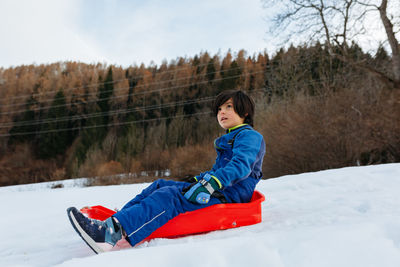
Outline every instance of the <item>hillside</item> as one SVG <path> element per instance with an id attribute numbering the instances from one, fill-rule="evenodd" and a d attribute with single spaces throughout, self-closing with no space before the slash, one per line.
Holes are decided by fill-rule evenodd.
<path id="1" fill-rule="evenodd" d="M 0 242 L 0 266 L 111 266 L 211 266 L 267 266 L 271 267 L 290 266 L 303 267 L 350 266 L 400 266 L 400 164 L 387 164 L 364 167 L 354 167 L 294 175 L 261 181 L 257 188 L 267 197 L 262 208 L 263 222 L 256 225 L 172 240 L 159 239 L 144 243 L 135 248 L 98 255 L 94 254 L 78 236 L 72 228 L 67 218 L 65 209 L 71 206 L 82 206 L 100 204 L 110 207 L 120 207 L 134 195 L 142 190 L 147 184 L 90 187 L 79 187 L 79 180 L 75 185 L 69 181 L 62 189 L 50 189 L 50 184 L 46 183 L 34 185 L 0 187 L 0 198 L 2 217 L 0 224 L 2 230 Z"/>

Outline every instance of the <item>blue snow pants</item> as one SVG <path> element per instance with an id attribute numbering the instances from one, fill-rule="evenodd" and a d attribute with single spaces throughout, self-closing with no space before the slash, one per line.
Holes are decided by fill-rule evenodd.
<path id="1" fill-rule="evenodd" d="M 161 179 L 154 182 L 129 202 L 118 212 L 113 216 L 118 219 L 127 236 L 126 239 L 132 246 L 136 245 L 150 235 L 150 234 L 173 218 L 180 214 L 189 211 L 191 211 L 222 203 L 218 198 L 211 197 L 209 203 L 205 204 L 195 204 L 187 200 L 182 194 L 182 189 L 190 185 L 191 183 L 166 180 Z M 225 190 L 223 193 L 228 203 L 237 202 L 241 203 L 250 201 L 254 189 L 258 181 L 257 179 L 249 178 L 235 186 L 231 187 L 230 190 Z"/>

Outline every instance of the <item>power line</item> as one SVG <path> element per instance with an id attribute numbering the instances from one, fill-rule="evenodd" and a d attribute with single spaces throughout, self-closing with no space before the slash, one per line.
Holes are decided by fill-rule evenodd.
<path id="1" fill-rule="evenodd" d="M 104 125 L 84 126 L 68 128 L 39 131 L 23 132 L 9 134 L 0 134 L 0 137 L 19 136 L 24 135 L 41 134 L 55 132 L 70 131 L 82 129 L 87 129 L 94 128 L 115 126 L 128 124 L 133 123 L 131 124 L 137 123 L 154 121 L 166 119 L 180 118 L 198 114 L 208 114 L 212 113 L 211 111 L 209 112 L 201 112 L 189 114 L 171 116 L 167 117 L 160 118 L 148 119 L 136 120 L 128 122 L 120 122 Z M 182 106 L 188 104 L 192 104 L 204 102 L 209 102 L 215 99 L 215 95 L 214 97 L 200 98 L 187 101 L 168 103 L 167 106 L 177 106 L 175 105 Z M 261 89 L 255 89 L 250 92 L 253 93 L 264 91 Z M 22 126 L 32 126 L 36 124 L 42 124 L 35 122 L 34 123 L 25 125 L 19 125 Z M 159 109 L 161 106 L 154 106 L 150 109 Z M 60 119 L 59 121 L 62 121 L 68 117 L 64 117 L 62 120 Z M 51 122 L 58 121 L 57 119 Z M 100 116 L 99 114 L 94 117 Z M 125 112 L 128 113 L 130 112 Z"/>
<path id="2" fill-rule="evenodd" d="M 70 88 L 69 88 L 62 90 L 66 92 L 74 90 L 83 89 L 105 85 L 118 83 L 124 81 L 130 81 L 136 79 L 145 78 L 143 77 L 154 75 L 154 69 L 152 73 L 139 75 L 127 78 L 120 79 L 107 82 L 101 82 L 95 83 L 88 85 Z M 189 69 L 195 71 L 194 67 L 195 68 L 211 65 L 217 65 L 217 61 L 212 63 L 208 62 L 209 63 L 205 63 L 196 65 L 188 65 L 184 67 L 164 71 L 160 71 L 159 74 L 177 73 L 178 72 L 182 70 Z M 54 91 L 46 91 L 46 92 L 34 94 L 26 94 L 8 98 L 7 100 L 11 100 L 16 99 L 25 98 L 30 96 L 35 97 L 39 97 L 43 95 L 48 95 L 53 94 L 56 92 Z M 209 74 L 213 74 L 230 70 L 230 68 L 228 69 L 221 69 L 214 72 L 208 73 Z M 166 81 L 162 81 L 153 83 L 153 84 L 162 83 Z M 149 67 L 144 70 L 147 71 L 151 71 L 148 69 L 152 67 Z M 173 79 L 169 81 L 174 81 L 177 79 Z M 192 75 L 191 75 L 187 77 L 192 77 Z M 239 66 L 238 68 L 243 68 Z M 233 68 L 231 69 L 235 69 L 237 68 Z M 259 63 L 254 63 L 257 64 Z"/>
<path id="3" fill-rule="evenodd" d="M 234 68 L 222 69 L 223 60 L 219 61 L 221 62 L 215 61 L 217 62 L 212 62 L 204 63 L 196 65 L 193 65 L 193 62 L 184 62 L 186 63 L 185 67 L 162 71 L 156 69 L 151 71 L 151 67 L 145 68 L 145 71 L 149 71 L 152 73 L 147 74 L 143 74 L 127 78 L 120 79 L 107 82 L 103 82 L 93 83 L 88 85 L 76 87 L 71 88 L 63 89 L 64 92 L 75 90 L 88 88 L 102 86 L 100 85 L 115 84 L 124 81 L 130 81 L 136 79 L 145 78 L 143 77 L 154 75 L 154 72 L 158 72 L 160 74 L 176 73 L 182 70 L 188 69 L 193 71 L 197 68 L 206 66 L 211 65 L 218 65 L 222 68 L 214 72 L 208 73 L 204 73 L 204 75 L 219 73 L 231 70 L 238 69 L 245 69 L 249 67 L 240 67 Z M 50 95 L 55 93 L 57 91 L 51 90 L 53 91 L 47 91 L 42 93 L 21 95 L 8 98 L 6 99 L 9 101 L 14 99 L 18 99 L 25 98 L 30 96 L 34 97 L 38 97 L 44 95 Z M 269 64 L 265 64 L 267 65 L 263 66 L 266 70 L 275 68 Z M 253 66 L 253 67 L 262 65 L 262 63 L 256 62 L 249 66 Z M 294 55 L 296 56 L 291 55 L 291 58 L 297 58 L 297 59 L 302 57 L 302 55 Z M 154 84 L 166 82 L 168 81 L 158 81 L 160 82 L 151 83 L 149 84 Z M 307 62 L 308 64 L 317 62 L 321 61 L 316 60 L 314 61 Z M 173 79 L 169 81 L 174 81 L 177 79 Z M 268 60 L 268 62 L 272 62 L 272 60 Z M 139 70 L 138 68 L 135 70 Z M 128 70 L 129 68 L 125 69 Z"/>
<path id="4" fill-rule="evenodd" d="M 75 103 L 73 104 L 86 104 L 90 103 L 106 101 L 112 99 L 116 99 L 123 98 L 129 96 L 133 97 L 135 96 L 148 94 L 158 92 L 174 89 L 183 88 L 202 84 L 206 84 L 210 81 L 199 81 L 199 82 L 162 88 L 151 90 L 144 91 L 135 93 L 113 96 L 107 98 L 97 99 L 90 100 L 85 102 Z M 248 72 L 248 73 L 225 77 L 212 80 L 212 82 L 219 82 L 225 80 L 236 78 L 246 77 L 246 76 L 258 74 L 263 73 L 263 71 L 258 71 L 254 72 Z M 0 115 L 5 115 L 21 113 L 26 110 L 15 110 L 13 111 L 5 112 L 1 112 Z M 326 81 L 332 81 L 332 79 L 327 78 L 325 79 L 320 79 L 315 81 L 307 82 L 309 84 L 311 84 Z M 35 111 L 46 110 L 52 108 L 51 106 L 47 106 L 43 107 L 37 108 L 30 110 Z M 98 91 L 90 94 L 81 94 L 88 97 L 89 96 L 98 95 Z M 71 103 L 67 103 L 63 105 L 53 106 L 54 107 L 62 107 L 66 106 L 67 107 L 71 105 Z M 130 89 L 128 86 L 124 88 L 113 89 L 116 91 Z M 13 105 L 26 105 L 26 103 L 21 104 L 15 104 Z M 55 100 L 53 99 L 46 101 L 49 102 Z M 292 83 L 298 83 L 296 80 Z M 42 105 L 43 102 L 37 103 Z M 302 82 L 303 86 L 306 82 Z M 338 79 L 333 79 L 333 81 L 337 80 Z M 77 98 L 77 95 L 73 96 Z M 11 104 L 8 106 L 12 106 L 13 104 Z M 169 81 L 174 81 L 173 79 Z M 6 104 L 2 106 L 7 106 Z M 284 84 L 287 85 L 287 83 Z"/>
<path id="5" fill-rule="evenodd" d="M 173 102 L 166 103 L 148 106 L 139 107 L 135 107 L 130 109 L 120 110 L 112 110 L 108 112 L 103 112 L 84 114 L 72 116 L 67 116 L 55 118 L 51 118 L 38 120 L 32 120 L 13 122 L 0 124 L 0 128 L 8 128 L 12 126 L 17 127 L 38 125 L 48 123 L 54 123 L 73 120 L 76 119 L 86 119 L 100 117 L 107 115 L 118 115 L 127 114 L 135 112 L 140 112 L 152 110 L 160 110 L 164 108 L 186 106 L 184 105 L 197 104 L 204 103 L 213 101 L 215 99 L 215 95 L 210 97 L 206 97 Z M 262 89 L 253 89 L 251 92 L 253 93 L 266 91 Z"/>
<path id="6" fill-rule="evenodd" d="M 76 119 L 85 119 L 107 115 L 123 114 L 150 110 L 159 109 L 165 108 L 173 106 L 180 106 L 188 104 L 193 104 L 198 102 L 210 101 L 211 97 L 207 98 L 199 98 L 190 100 L 186 100 L 178 102 L 172 102 L 161 104 L 154 105 L 150 106 L 137 107 L 129 109 L 123 110 L 112 110 L 108 112 L 103 112 L 84 114 L 63 117 L 43 119 L 41 120 L 31 120 L 15 122 L 12 122 L 0 124 L 0 128 L 5 128 L 13 126 L 23 126 L 36 125 L 46 123 L 51 123 Z M 331 79 L 321 79 L 317 81 L 305 82 L 301 82 L 300 85 L 309 85 L 318 83 L 323 82 Z M 284 86 L 291 86 L 292 83 L 297 85 L 300 83 L 297 81 L 291 81 L 289 84 L 285 83 Z M 166 88 L 157 89 L 157 91 L 172 88 L 176 87 L 168 87 Z M 255 89 L 252 91 L 258 90 L 267 91 L 267 87 L 262 89 Z M 69 104 L 56 106 L 58 107 L 69 106 Z M 233 77 L 227 77 L 227 79 L 232 78 Z M 51 107 L 46 108 L 41 109 L 47 109 Z"/>
<path id="7" fill-rule="evenodd" d="M 194 103 L 193 101 L 204 101 L 206 100 L 197 99 L 195 100 L 184 101 L 178 102 L 173 102 L 152 106 L 136 107 L 131 109 L 121 110 L 116 110 L 107 112 L 99 113 L 93 113 L 81 115 L 78 115 L 74 118 L 83 119 L 106 115 L 125 114 L 133 112 L 150 110 L 155 109 L 160 109 L 172 106 L 179 106 Z M 86 104 L 94 102 L 98 102 L 117 99 L 129 96 L 133 97 L 133 96 L 152 93 L 156 92 L 160 92 L 173 89 L 180 88 L 197 85 L 205 83 L 209 83 L 211 81 L 199 81 L 199 82 L 182 85 L 178 86 L 174 86 L 162 88 L 130 94 L 116 96 L 84 102 L 76 104 Z M 0 124 L 0 128 L 5 128 L 13 126 L 27 126 L 40 124 L 45 123 L 52 123 L 62 121 L 66 121 L 71 119 L 71 117 L 61 117 L 53 119 L 50 118 L 42 120 L 28 121 Z M 213 79 L 212 82 L 216 82 L 224 80 L 229 79 L 244 77 L 250 75 L 254 75 L 259 73 L 263 73 L 265 71 L 255 71 L 247 73 L 231 76 L 226 77 L 217 79 Z M 33 109 L 30 111 L 35 111 L 46 110 L 52 108 L 63 107 L 72 105 L 69 103 L 67 104 L 60 105 L 49 107 L 45 107 Z M 325 79 L 321 79 L 317 81 L 305 82 L 300 82 L 303 84 L 310 84 L 322 82 L 325 80 L 332 81 L 329 77 Z M 13 114 L 21 112 L 21 110 L 16 111 L 0 113 L 0 115 L 9 114 Z M 165 81 L 160 81 L 153 84 L 158 84 L 168 82 L 167 80 Z M 189 76 L 179 79 L 186 79 L 194 76 Z M 247 69 L 239 67 L 233 69 Z M 233 70 L 231 67 L 225 70 Z M 221 71 L 217 71 L 213 73 L 221 73 Z M 285 87 L 289 84 L 284 83 Z M 291 81 L 297 84 L 297 81 Z M 199 76 L 194 77 L 199 79 Z M 175 80 L 169 80 L 170 81 L 177 81 Z M 123 89 L 119 88 L 118 91 Z M 207 73 L 203 74 L 207 76 Z M 150 83 L 145 86 L 149 86 Z M 130 89 L 128 88 L 122 88 L 125 89 Z"/>
<path id="8" fill-rule="evenodd" d="M 188 100 L 177 102 L 171 102 L 158 105 L 147 106 L 141 107 L 136 107 L 131 109 L 121 110 L 117 110 L 106 112 L 102 112 L 85 114 L 72 116 L 66 116 L 62 117 L 45 119 L 41 120 L 31 120 L 6 123 L 0 124 L 0 128 L 7 128 L 12 126 L 16 127 L 25 126 L 29 126 L 38 125 L 46 123 L 54 123 L 73 120 L 76 119 L 86 119 L 100 117 L 107 115 L 120 115 L 129 113 L 161 109 L 171 107 L 182 106 L 190 104 L 194 104 L 208 102 L 212 101 L 216 97 L 207 97 L 205 98 L 201 98 Z"/>
<path id="9" fill-rule="evenodd" d="M 76 87 L 65 89 L 63 90 L 67 91 L 80 89 L 84 89 L 92 87 L 97 87 L 101 85 L 103 85 L 121 82 L 122 81 L 133 79 L 137 79 L 145 77 L 147 75 L 153 75 L 153 73 L 149 73 L 151 74 L 145 74 L 134 76 L 135 77 L 125 78 L 108 82 L 101 82 L 95 83 L 88 85 Z M 38 97 L 42 95 L 52 94 L 56 91 L 48 91 L 46 92 L 34 94 L 31 96 L 35 97 Z M 31 95 L 32 94 L 27 94 L 25 95 L 21 95 L 10 98 L 9 97 L 10 100 L 15 99 L 23 98 Z M 162 73 L 176 72 L 177 70 L 175 69 L 173 70 L 163 71 Z M 208 63 L 204 63 L 204 65 L 210 64 Z M 148 68 L 144 69 L 147 70 L 148 70 Z M 183 69 L 185 68 L 180 68 Z"/>
<path id="10" fill-rule="evenodd" d="M 141 92 L 130 94 L 118 95 L 100 99 L 95 99 L 84 102 L 81 104 L 85 104 L 105 101 L 123 98 L 130 96 L 134 97 L 135 96 L 145 94 L 150 94 L 150 93 L 166 91 L 174 89 L 183 88 L 189 87 L 195 85 L 206 84 L 210 82 L 208 81 L 202 81 L 200 82 L 181 85 L 162 88 Z M 236 78 L 245 77 L 249 75 L 253 75 L 258 73 L 262 73 L 264 71 L 259 71 L 257 72 L 251 72 L 244 74 L 235 75 L 222 78 L 214 79 L 213 82 L 219 82 L 225 80 L 233 79 Z M 36 108 L 31 109 L 30 111 L 38 111 L 47 110 L 51 108 L 67 107 L 71 105 L 71 103 L 65 103 L 67 104 L 53 106 L 49 106 Z M 14 111 L 2 112 L 1 111 L 0 116 L 5 115 L 16 114 L 22 112 L 26 110 L 16 110 Z M 125 90 L 130 88 L 123 88 Z"/>
<path id="11" fill-rule="evenodd" d="M 150 119 L 145 119 L 127 122 L 122 122 L 107 124 L 88 126 L 77 127 L 58 129 L 42 131 L 36 131 L 20 133 L 6 134 L 0 134 L 0 137 L 20 136 L 23 135 L 35 135 L 40 134 L 55 133 L 65 131 L 83 130 L 87 129 L 98 128 L 116 126 L 141 123 L 145 122 L 158 121 L 176 118 L 195 117 L 193 116 L 210 114 L 213 112 L 210 111 L 206 112 L 201 112 L 190 114 L 177 115 L 173 116 L 165 117 Z"/>
<path id="12" fill-rule="evenodd" d="M 192 74 L 176 79 L 174 78 L 169 80 L 165 80 L 154 82 L 142 84 L 136 86 L 131 88 L 137 89 L 143 87 L 148 87 L 165 83 L 170 82 L 177 82 L 183 80 L 189 79 L 194 77 L 198 78 L 199 77 L 203 77 L 212 74 L 223 73 L 227 71 L 236 70 L 246 70 L 247 68 L 240 67 L 225 69 L 227 70 L 220 70 L 213 72 L 208 73 L 204 73 L 200 75 L 194 76 Z M 102 86 L 108 84 L 115 84 L 121 81 L 127 80 L 129 81 L 136 78 L 125 78 L 125 79 L 107 82 L 99 83 L 95 85 Z M 74 95 L 75 97 L 79 97 L 83 96 L 85 97 L 96 96 L 99 92 L 92 92 L 90 93 L 83 93 Z M 123 87 L 121 88 L 116 88 L 111 90 L 103 91 L 104 93 L 117 92 L 123 90 L 129 89 L 132 87 Z M 2 104 L 1 107 L 9 107 L 26 105 L 26 103 L 15 103 L 11 104 Z M 48 93 L 44 93 L 40 94 L 27 94 L 23 96 L 18 96 L 18 98 L 25 97 L 25 98 L 30 96 L 33 97 Z M 67 91 L 71 91 L 77 89 L 92 87 L 95 86 L 87 86 L 89 87 L 71 88 L 62 90 L 63 92 Z M 39 103 L 44 103 L 53 101 L 52 97 L 45 100 Z M 136 94 L 146 94 L 150 91 L 144 91 L 143 92 L 139 92 Z M 48 91 L 49 94 L 54 94 L 56 91 Z M 15 98 L 7 98 L 7 100 L 11 99 Z M 164 74 L 164 72 L 161 73 Z"/>
<path id="13" fill-rule="evenodd" d="M 212 74 L 223 73 L 227 71 L 235 70 L 239 69 L 245 71 L 250 68 L 260 66 L 263 64 L 256 62 L 249 66 L 243 67 L 239 66 L 235 68 L 230 68 L 217 70 L 214 72 L 198 74 L 194 77 L 192 73 L 187 76 L 181 78 L 159 81 L 150 83 L 140 84 L 132 88 L 137 89 L 143 87 L 148 87 L 161 84 L 168 82 L 175 82 L 195 77 L 196 78 L 203 77 Z M 119 82 L 127 80 L 128 82 L 139 78 L 144 77 L 148 74 L 146 74 L 136 76 L 107 82 L 96 83 L 89 85 L 78 87 L 62 89 L 63 92 L 67 92 L 73 90 L 98 86 L 103 85 L 111 84 L 115 84 Z M 191 65 L 184 67 L 171 70 L 163 71 L 159 72 L 159 74 L 163 74 L 173 72 L 177 73 L 181 70 L 185 69 L 196 70 L 191 68 L 197 68 L 202 66 L 213 65 L 210 63 L 205 63 L 197 65 Z M 31 97 L 38 97 L 36 96 L 55 94 L 56 91 L 51 90 L 46 92 L 35 94 L 28 94 L 12 97 L 4 99 L 8 101 L 15 99 Z M 77 94 L 73 97 L 87 97 L 94 96 L 98 94 L 98 92 L 93 92 L 91 93 L 87 93 Z M 11 104 L 1 104 L 2 107 L 6 107 L 21 106 L 26 105 L 26 103 L 13 103 Z M 132 87 L 124 87 L 120 88 L 116 88 L 112 90 L 103 92 L 107 93 L 112 91 L 117 92 L 120 90 L 124 90 L 129 89 Z M 267 71 L 270 69 L 276 68 L 270 64 L 269 64 L 263 66 L 263 70 Z M 41 100 L 40 103 L 44 103 L 53 101 L 53 99 L 48 98 L 45 100 Z M 153 91 L 143 91 L 136 94 L 147 94 Z M 308 61 L 305 63 L 309 64 L 315 62 L 321 62 L 316 60 L 314 61 Z M 302 56 L 297 55 L 293 57 L 299 58 Z M 152 74 L 147 75 L 154 75 L 154 73 L 150 73 Z"/>
<path id="14" fill-rule="evenodd" d="M 104 93 L 117 92 L 121 90 L 133 89 L 137 89 L 143 87 L 148 87 L 165 83 L 170 82 L 175 82 L 187 79 L 194 78 L 200 78 L 212 74 L 223 73 L 227 71 L 238 70 L 246 71 L 249 67 L 247 66 L 243 67 L 239 66 L 235 68 L 220 69 L 210 73 L 204 72 L 200 75 L 193 76 L 193 73 L 181 78 L 159 81 L 150 83 L 140 84 L 134 87 L 126 87 L 111 89 L 113 90 L 103 91 Z M 66 92 L 77 89 L 94 87 L 95 86 L 103 86 L 109 84 L 115 84 L 119 82 L 127 80 L 128 82 L 138 78 L 144 77 L 147 74 L 138 75 L 138 76 L 121 79 L 108 82 L 97 83 L 90 85 L 79 87 L 63 89 L 62 91 Z M 171 70 L 163 71 L 159 72 L 159 74 L 163 74 L 172 72 L 176 73 L 184 69 L 188 69 L 192 71 L 196 70 L 194 68 L 210 65 L 212 64 L 210 62 L 197 65 L 191 65 Z M 36 94 L 32 94 L 20 95 L 15 97 L 7 98 L 8 101 L 19 98 L 34 97 L 42 95 L 47 95 L 56 93 L 53 91 L 48 91 L 42 93 Z M 73 95 L 76 98 L 83 97 L 87 98 L 92 96 L 96 96 L 99 92 L 92 92 L 90 93 L 84 93 Z M 1 107 L 8 107 L 23 106 L 27 103 L 12 103 L 10 104 L 2 104 Z M 151 93 L 159 90 L 148 90 L 136 93 L 133 95 L 146 94 Z M 42 104 L 53 101 L 53 99 L 48 98 L 39 102 Z M 274 67 L 270 65 L 265 65 L 263 70 L 267 71 L 269 69 Z M 261 63 L 255 63 L 249 66 L 257 67 L 261 65 Z M 18 113 L 18 111 L 10 113 L 4 112 L 0 114 L 13 114 Z M 318 62 L 320 61 L 310 61 L 312 62 Z M 152 73 L 148 75 L 155 75 Z M 263 73 L 261 71 L 257 73 Z M 307 62 L 308 64 L 311 62 Z M 214 79 L 213 81 L 218 79 Z"/>

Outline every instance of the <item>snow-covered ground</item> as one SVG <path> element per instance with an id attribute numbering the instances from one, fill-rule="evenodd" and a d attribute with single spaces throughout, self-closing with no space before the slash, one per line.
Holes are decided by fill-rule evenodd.
<path id="1" fill-rule="evenodd" d="M 262 207 L 263 219 L 261 224 L 177 239 L 158 239 L 143 243 L 139 247 L 97 255 L 92 252 L 74 231 L 66 217 L 66 208 L 73 206 L 79 207 L 100 204 L 113 208 L 120 207 L 133 196 L 142 190 L 147 184 L 94 187 L 79 187 L 80 182 L 67 184 L 62 189 L 51 189 L 49 184 L 22 186 L 0 187 L 0 266 L 153 266 L 230 266 L 268 266 L 323 267 L 330 266 L 369 267 L 400 266 L 400 163 L 374 166 L 345 168 L 298 175 L 287 176 L 260 182 L 257 188 L 267 197 Z"/>

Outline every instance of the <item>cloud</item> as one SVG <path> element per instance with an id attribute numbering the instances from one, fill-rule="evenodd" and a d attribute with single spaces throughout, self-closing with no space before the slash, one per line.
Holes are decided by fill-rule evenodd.
<path id="1" fill-rule="evenodd" d="M 148 64 L 153 61 L 159 64 L 165 59 L 169 60 L 184 56 L 191 56 L 207 51 L 213 54 L 219 51 L 225 52 L 229 49 L 236 51 L 243 49 L 251 53 L 263 51 L 265 47 L 264 34 L 265 23 L 262 18 L 263 10 L 259 0 L 210 0 L 196 1 L 186 0 L 172 1 L 150 0 L 146 1 L 130 0 L 116 0 L 112 1 L 102 0 L 93 1 L 81 0 L 1 0 L 0 5 L 0 23 L 7 26 L 0 28 L 2 39 L 0 46 L 0 66 L 4 66 L 37 63 L 37 64 L 68 60 L 87 62 L 103 62 L 125 66 L 143 63 Z"/>
<path id="2" fill-rule="evenodd" d="M 252 52 L 258 52 L 264 50 L 266 44 L 264 40 L 265 26 L 262 16 L 263 11 L 259 0 L 222 0 L 216 1 L 212 0 L 194 1 L 162 1 L 150 0 L 148 1 L 119 1 L 107 2 L 107 7 L 99 8 L 92 3 L 86 4 L 86 11 L 96 9 L 96 14 L 85 19 L 90 21 L 83 34 L 98 43 L 102 43 L 103 53 L 110 59 L 117 63 L 125 65 L 135 62 L 139 64 L 143 62 L 147 64 L 152 60 L 159 64 L 163 59 L 171 60 L 181 56 L 192 56 L 201 52 L 208 51 L 214 54 L 221 50 L 225 52 L 230 48 L 235 51 L 242 49 Z M 106 19 L 100 32 L 97 25 Z"/>
<path id="3" fill-rule="evenodd" d="M 75 11 L 77 6 L 77 2 L 73 0 L 69 1 L 65 0 L 59 1 L 44 0 L 36 1 L 23 0 L 13 1 L 6 0 L 0 2 L 0 23 L 4 26 L 0 28 L 0 34 L 2 37 L 2 42 L 0 42 L 0 65 L 5 66 L 36 63 L 37 64 L 68 60 L 91 61 L 107 60 L 96 53 L 96 49 L 81 36 L 76 33 L 74 21 L 76 16 Z"/>

